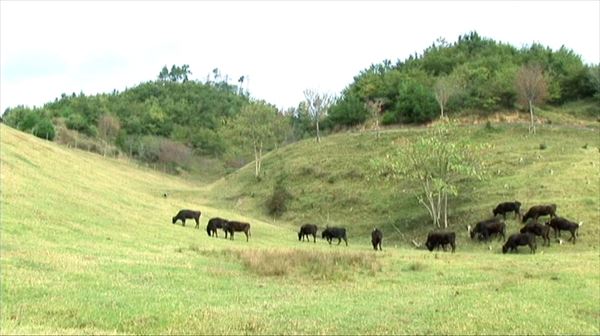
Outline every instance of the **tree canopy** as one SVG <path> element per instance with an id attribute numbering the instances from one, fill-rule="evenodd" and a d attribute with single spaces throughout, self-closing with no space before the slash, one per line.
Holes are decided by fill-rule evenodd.
<path id="1" fill-rule="evenodd" d="M 492 111 L 515 108 L 518 101 L 518 90 L 515 84 L 518 70 L 525 64 L 535 63 L 540 65 L 544 73 L 548 74 L 549 88 L 549 104 L 558 104 L 598 95 L 598 87 L 594 85 L 597 66 L 583 64 L 580 56 L 563 46 L 556 51 L 536 43 L 520 48 L 482 37 L 476 31 L 460 36 L 456 42 L 451 44 L 442 39 L 438 40 L 420 54 L 415 54 L 393 64 L 388 60 L 372 65 L 355 76 L 353 81 L 343 91 L 340 98 L 332 107 L 328 119 L 323 124 L 331 127 L 356 125 L 367 119 L 369 114 L 366 104 L 377 99 L 384 102 L 382 110 L 384 124 L 419 123 L 431 120 L 439 115 L 442 108 L 445 114 L 463 110 Z"/>

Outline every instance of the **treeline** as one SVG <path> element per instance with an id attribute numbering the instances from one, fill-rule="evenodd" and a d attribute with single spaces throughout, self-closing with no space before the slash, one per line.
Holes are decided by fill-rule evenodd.
<path id="1" fill-rule="evenodd" d="M 146 162 L 170 165 L 182 165 L 191 154 L 217 156 L 224 155 L 228 146 L 227 140 L 219 130 L 227 120 L 236 116 L 242 108 L 250 102 L 248 94 L 240 86 L 227 83 L 220 75 L 219 71 L 215 68 L 213 78 L 208 78 L 206 82 L 188 80 L 189 68 L 186 64 L 181 67 L 173 66 L 169 72 L 166 67 L 161 70 L 156 80 L 143 83 L 122 92 L 113 91 L 112 93 L 87 96 L 83 94 L 65 94 L 42 107 L 32 108 L 21 106 L 10 108 L 4 113 L 4 119 L 7 124 L 41 137 L 105 154 L 119 151 Z"/>
<path id="2" fill-rule="evenodd" d="M 563 46 L 557 52 L 536 43 L 520 49 L 479 36 L 476 31 L 459 37 L 457 42 L 450 44 L 443 40 L 436 41 L 420 55 L 411 55 L 408 59 L 394 63 L 387 60 L 371 66 L 357 75 L 354 80 L 341 94 L 338 100 L 331 107 L 323 126 L 331 128 L 361 124 L 372 118 L 381 118 L 382 124 L 413 123 L 425 122 L 440 116 L 442 107 L 440 101 L 446 99 L 444 109 L 451 112 L 470 111 L 484 112 L 512 109 L 520 105 L 517 79 L 520 69 L 525 66 L 534 65 L 542 69 L 547 90 L 546 103 L 558 105 L 571 101 L 593 97 L 600 100 L 600 70 L 598 65 L 585 65 L 577 54 Z"/>
<path id="3" fill-rule="evenodd" d="M 483 113 L 514 108 L 520 105 L 518 79 L 523 77 L 523 67 L 532 65 L 543 73 L 543 95 L 547 103 L 559 105 L 570 101 L 594 97 L 600 101 L 600 70 L 598 65 L 585 65 L 573 51 L 563 47 L 556 51 L 538 44 L 519 49 L 481 36 L 474 32 L 461 36 L 453 45 L 439 39 L 420 54 L 416 54 L 394 64 L 387 60 L 371 66 L 358 74 L 350 84 L 336 97 L 312 90 L 305 90 L 305 100 L 283 112 L 266 102 L 254 102 L 243 89 L 244 77 L 240 77 L 235 86 L 215 68 L 205 81 L 189 80 L 189 65 L 164 67 L 153 80 L 122 91 L 88 96 L 82 94 L 64 94 L 41 107 L 17 106 L 6 110 L 3 117 L 7 124 L 40 137 L 107 155 L 123 153 L 140 160 L 168 168 L 185 167 L 192 156 L 210 156 L 239 167 L 281 143 L 319 135 L 319 130 L 327 133 L 339 129 L 373 122 L 379 124 L 423 123 L 448 113 L 471 112 Z M 240 117 L 239 113 L 256 114 L 276 125 L 263 130 L 269 135 L 250 144 L 239 136 L 252 126 L 249 118 Z M 233 125 L 242 121 L 249 125 Z"/>

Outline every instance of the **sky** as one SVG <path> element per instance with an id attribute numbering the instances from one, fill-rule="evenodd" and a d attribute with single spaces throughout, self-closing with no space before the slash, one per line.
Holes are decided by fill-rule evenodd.
<path id="1" fill-rule="evenodd" d="M 582 57 L 586 64 L 600 64 L 600 0 L 585 1 L 243 1 L 15 1 L 0 0 L 0 112 L 17 105 L 40 106 L 66 93 L 82 93 L 89 95 L 119 91 L 156 78 L 163 66 L 188 64 L 192 74 L 189 79 L 205 80 L 215 67 L 235 85 L 239 76 L 246 76 L 245 87 L 253 98 L 266 100 L 282 109 L 298 106 L 306 89 L 337 95 L 363 70 L 386 59 L 395 62 L 421 52 L 440 37 L 451 43 L 461 35 L 475 30 L 482 36 L 520 48 L 536 42 L 556 50 L 564 45 Z"/>

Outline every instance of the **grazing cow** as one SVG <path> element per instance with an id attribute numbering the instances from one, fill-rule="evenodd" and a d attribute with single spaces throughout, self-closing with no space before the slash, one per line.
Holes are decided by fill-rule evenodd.
<path id="1" fill-rule="evenodd" d="M 480 235 L 482 239 L 486 241 L 490 239 L 493 234 L 497 234 L 501 235 L 503 241 L 506 239 L 505 234 L 506 226 L 504 222 L 496 218 L 485 220 L 477 223 L 473 229 L 470 224 L 467 227 L 468 232 L 469 232 L 471 239 L 474 239 L 476 235 Z"/>
<path id="2" fill-rule="evenodd" d="M 382 231 L 377 228 L 375 228 L 372 232 L 371 237 L 372 235 L 372 243 L 374 250 L 377 250 L 379 246 L 379 250 L 382 250 L 382 245 L 383 235 Z"/>
<path id="3" fill-rule="evenodd" d="M 523 217 L 522 219 L 522 223 L 526 223 L 528 219 L 532 218 L 536 220 L 541 216 L 550 215 L 551 218 L 556 217 L 556 208 L 557 208 L 556 204 L 550 204 L 548 205 L 540 205 L 532 206 Z"/>
<path id="4" fill-rule="evenodd" d="M 249 236 L 251 236 L 250 228 L 250 224 L 249 223 L 233 221 L 225 221 L 227 222 L 222 223 L 222 227 L 225 232 L 225 238 L 227 238 L 228 234 L 230 235 L 230 239 L 233 240 L 234 236 L 234 232 L 244 232 L 248 242 Z"/>
<path id="5" fill-rule="evenodd" d="M 322 238 L 327 240 L 331 246 L 332 239 L 337 237 L 338 241 L 338 245 L 340 244 L 342 239 L 345 241 L 347 247 L 348 244 L 346 234 L 346 228 L 328 227 L 322 232 Z"/>
<path id="6" fill-rule="evenodd" d="M 452 248 L 452 252 L 455 252 L 455 233 L 453 232 L 437 231 L 439 232 L 429 232 L 425 246 L 426 245 L 429 251 L 433 251 L 432 250 L 437 247 L 439 249 L 440 244 L 445 252 L 446 250 L 446 244 L 450 244 Z"/>
<path id="7" fill-rule="evenodd" d="M 199 229 L 199 220 L 201 216 L 201 211 L 185 210 L 180 210 L 175 217 L 172 217 L 172 224 L 175 224 L 177 220 L 181 220 L 182 221 L 182 225 L 185 226 L 185 220 L 188 219 L 194 219 L 196 223 L 196 224 L 195 228 Z"/>
<path id="8" fill-rule="evenodd" d="M 550 246 L 549 231 L 549 227 L 541 224 L 536 221 L 532 221 L 526 225 L 522 228 L 521 227 L 520 233 L 530 233 L 536 236 L 540 236 L 542 237 L 544 241 L 543 246 L 545 245 Z"/>
<path id="9" fill-rule="evenodd" d="M 503 246 L 502 251 L 503 254 L 510 250 L 511 251 L 519 252 L 518 251 L 517 247 L 527 245 L 531 248 L 531 253 L 535 253 L 536 247 L 536 243 L 534 234 L 528 233 L 517 233 L 511 235 Z"/>
<path id="10" fill-rule="evenodd" d="M 506 213 L 509 212 L 513 212 L 514 210 L 515 216 L 516 219 L 520 214 L 520 209 L 521 203 L 517 201 L 513 201 L 515 202 L 504 202 L 497 205 L 495 209 L 493 209 L 493 215 L 494 217 L 498 215 L 498 214 L 502 214 L 504 219 L 506 219 Z"/>
<path id="11" fill-rule="evenodd" d="M 304 241 L 305 236 L 308 242 L 309 240 L 309 236 L 312 235 L 313 237 L 314 243 L 316 243 L 317 230 L 318 230 L 317 226 L 313 224 L 306 224 L 302 225 L 299 232 L 298 233 L 298 237 L 299 241 Z"/>
<path id="12" fill-rule="evenodd" d="M 553 217 L 549 222 L 545 223 L 547 227 L 552 228 L 555 234 L 555 239 L 560 235 L 560 231 L 568 231 L 572 234 L 569 240 L 573 240 L 573 244 L 575 244 L 576 239 L 578 236 L 578 230 L 582 224 L 579 224 L 566 219 L 561 217 Z"/>
<path id="13" fill-rule="evenodd" d="M 218 237 L 217 229 L 223 229 L 223 225 L 228 222 L 227 221 L 227 220 L 218 217 L 214 218 L 211 218 L 208 222 L 206 229 L 208 235 Z"/>

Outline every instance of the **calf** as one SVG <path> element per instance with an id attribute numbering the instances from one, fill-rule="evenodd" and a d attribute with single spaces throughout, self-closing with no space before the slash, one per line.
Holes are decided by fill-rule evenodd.
<path id="1" fill-rule="evenodd" d="M 561 217 L 555 217 L 545 224 L 548 228 L 552 228 L 555 234 L 555 239 L 560 235 L 560 231 L 568 231 L 572 234 L 569 240 L 573 240 L 573 244 L 575 244 L 576 239 L 578 236 L 578 231 L 581 225 L 581 224 L 576 223 Z"/>
<path id="2" fill-rule="evenodd" d="M 517 247 L 527 245 L 530 247 L 531 253 L 535 253 L 536 247 L 535 236 L 530 233 L 517 233 L 510 236 L 502 248 L 502 252 L 503 254 L 509 251 L 513 251 L 518 252 Z"/>
<path id="3" fill-rule="evenodd" d="M 299 232 L 298 233 L 298 237 L 299 241 L 304 241 L 305 236 L 307 241 L 310 241 L 309 236 L 312 235 L 313 237 L 314 243 L 316 243 L 316 239 L 317 231 L 318 229 L 316 225 L 312 224 L 306 224 L 302 225 Z"/>
<path id="4" fill-rule="evenodd" d="M 522 228 L 521 227 L 520 233 L 530 233 L 536 236 L 540 236 L 542 237 L 544 241 L 543 246 L 545 245 L 550 246 L 549 231 L 549 227 L 541 224 L 536 221 L 532 221 L 526 225 Z"/>
<path id="5" fill-rule="evenodd" d="M 493 215 L 494 217 L 498 215 L 498 214 L 502 214 L 504 219 L 506 219 L 506 213 L 509 212 L 513 212 L 514 210 L 515 216 L 516 219 L 520 214 L 520 209 L 521 203 L 517 201 L 513 201 L 515 202 L 504 202 L 497 205 L 495 209 L 493 209 Z"/>
<path id="6" fill-rule="evenodd" d="M 449 244 L 451 245 L 453 254 L 455 251 L 455 232 L 449 232 L 439 231 L 437 232 L 429 232 L 425 246 L 426 245 L 429 251 L 433 251 L 432 250 L 437 247 L 439 249 L 440 244 L 445 252 L 446 250 L 446 245 Z"/>
<path id="7" fill-rule="evenodd" d="M 227 221 L 222 224 L 222 227 L 225 232 L 225 238 L 227 238 L 228 234 L 230 235 L 230 239 L 233 240 L 234 238 L 234 232 L 244 232 L 248 242 L 249 236 L 251 236 L 250 228 L 250 224 L 249 223 L 233 221 Z"/>
<path id="8" fill-rule="evenodd" d="M 199 229 L 199 220 L 201 216 L 201 211 L 197 211 L 189 210 L 183 209 L 185 210 L 181 210 L 175 215 L 177 216 L 172 217 L 172 224 L 175 224 L 177 220 L 181 220 L 182 221 L 182 225 L 185 226 L 185 220 L 188 219 L 194 219 L 196 223 L 196 224 L 195 228 Z"/>
<path id="9" fill-rule="evenodd" d="M 538 218 L 538 217 L 548 215 L 552 218 L 556 216 L 556 208 L 557 208 L 556 204 L 551 204 L 547 205 L 540 205 L 532 206 L 523 217 L 522 219 L 522 223 L 526 223 L 528 219 L 532 218 L 535 220 L 539 219 Z"/>
<path id="10" fill-rule="evenodd" d="M 217 229 L 223 229 L 223 225 L 225 225 L 228 221 L 224 219 L 217 217 L 215 218 L 211 218 L 208 223 L 206 229 L 208 235 L 218 237 Z"/>
<path id="11" fill-rule="evenodd" d="M 470 235 L 471 239 L 474 239 L 476 235 L 480 235 L 484 240 L 488 240 L 493 234 L 498 234 L 502 236 L 502 240 L 506 240 L 505 234 L 506 226 L 504 222 L 495 218 L 485 220 L 477 223 L 473 229 L 469 224 L 467 227 L 467 229 Z"/>
<path id="12" fill-rule="evenodd" d="M 322 233 L 322 238 L 327 240 L 331 246 L 332 239 L 337 237 L 338 241 L 338 245 L 340 244 L 342 239 L 345 241 L 347 247 L 348 244 L 346 234 L 346 229 L 344 228 L 331 227 L 331 228 L 327 227 Z"/>
<path id="13" fill-rule="evenodd" d="M 383 235 L 382 231 L 377 228 L 375 228 L 372 232 L 371 237 L 372 235 L 372 243 L 374 250 L 378 251 L 378 246 L 380 251 L 381 249 L 382 251 L 382 243 Z"/>

